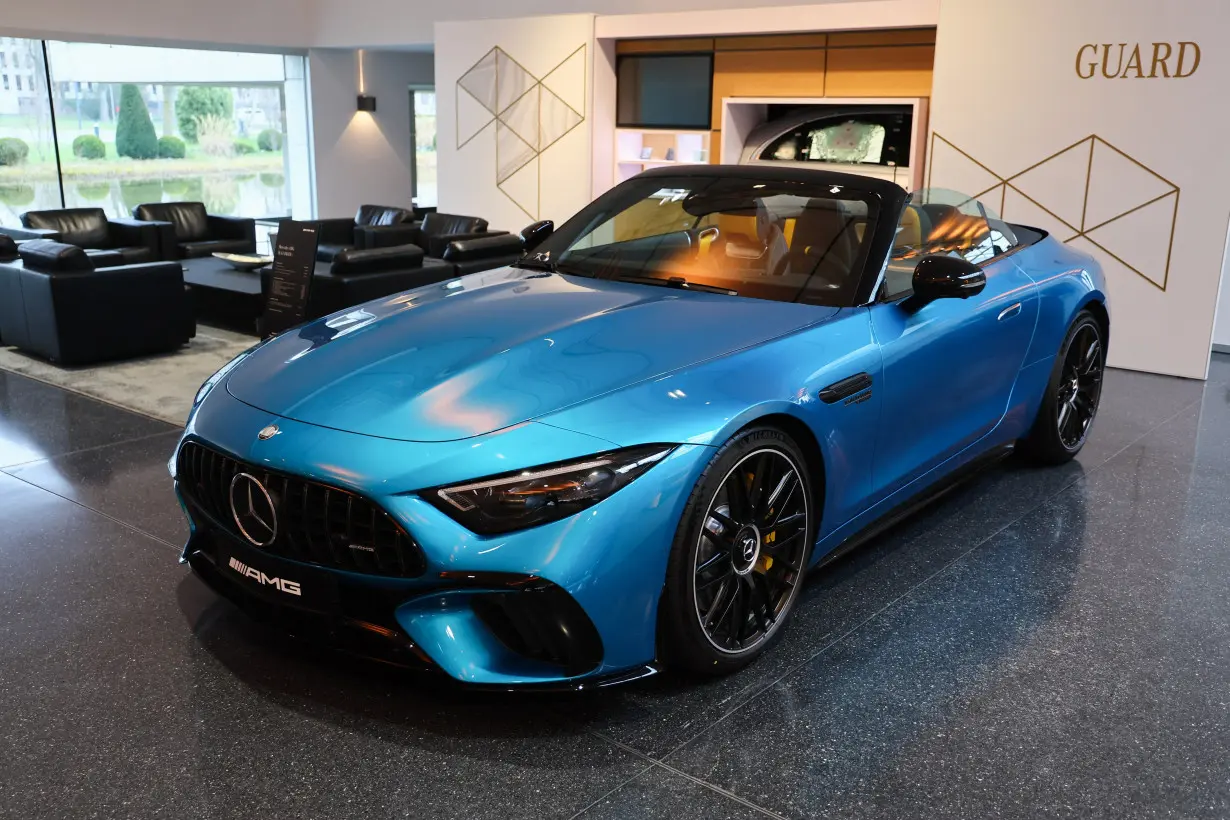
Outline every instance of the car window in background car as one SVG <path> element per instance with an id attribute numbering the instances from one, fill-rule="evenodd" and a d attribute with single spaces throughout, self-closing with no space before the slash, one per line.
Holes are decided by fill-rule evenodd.
<path id="1" fill-rule="evenodd" d="M 745 297 L 840 306 L 850 304 L 865 267 L 866 246 L 873 230 L 872 196 L 832 184 L 787 182 L 769 179 L 722 179 L 714 177 L 652 177 L 621 190 L 617 207 L 601 209 L 562 247 L 554 240 L 552 258 L 562 272 L 653 284 L 730 291 Z"/>
<path id="2" fill-rule="evenodd" d="M 1009 225 L 996 217 L 979 200 L 948 189 L 923 189 L 912 193 L 899 221 L 880 294 L 881 299 L 893 300 L 911 293 L 914 268 L 922 257 L 931 254 L 957 254 L 971 263 L 983 265 L 1018 246 L 1018 239 Z"/>
<path id="3" fill-rule="evenodd" d="M 759 157 L 760 161 L 811 162 L 909 166 L 909 149 L 912 125 L 912 113 L 907 113 L 873 113 L 822 117 L 793 128 L 772 141 Z"/>

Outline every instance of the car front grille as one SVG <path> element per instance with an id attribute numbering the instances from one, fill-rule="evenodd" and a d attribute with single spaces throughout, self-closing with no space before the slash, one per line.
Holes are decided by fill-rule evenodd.
<path id="1" fill-rule="evenodd" d="M 230 505 L 230 489 L 235 476 L 243 472 L 259 480 L 271 497 L 278 520 L 274 542 L 260 548 L 265 552 L 285 558 L 337 569 L 390 577 L 415 577 L 425 572 L 425 561 L 419 545 L 376 503 L 347 491 L 243 463 L 198 443 L 186 442 L 180 449 L 177 462 L 177 478 L 182 494 L 215 525 L 241 541 L 247 540 L 238 527 Z"/>

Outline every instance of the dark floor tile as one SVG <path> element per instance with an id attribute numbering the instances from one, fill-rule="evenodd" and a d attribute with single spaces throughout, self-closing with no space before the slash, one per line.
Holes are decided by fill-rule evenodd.
<path id="1" fill-rule="evenodd" d="M 1226 507 L 1212 526 L 1202 501 L 1194 510 L 1189 470 L 1174 459 L 1117 458 L 960 561 L 672 756 L 668 763 L 787 816 L 989 817 L 1122 816 L 1225 817 L 1230 807 L 1224 763 L 1230 753 L 1230 713 L 1224 682 L 1230 679 L 1230 551 L 1225 548 Z"/>
<path id="2" fill-rule="evenodd" d="M 848 557 L 813 574 L 781 639 L 750 667 L 726 678 L 700 681 L 670 677 L 651 679 L 642 685 L 563 704 L 561 708 L 580 721 L 653 757 L 665 754 L 883 608 L 970 549 L 1045 502 L 1153 429 L 1201 399 L 1203 383 L 1120 370 L 1108 372 L 1102 413 L 1079 460 L 1059 468 L 1035 468 L 1011 458 L 964 485 Z"/>
<path id="3" fill-rule="evenodd" d="M 1118 369 L 1107 369 L 1105 376 L 1101 401 L 1090 439 L 1078 458 L 1088 469 L 1102 462 L 1201 398 L 1205 389 L 1205 382 Z"/>
<path id="4" fill-rule="evenodd" d="M 175 545 L 181 545 L 188 533 L 186 519 L 177 502 L 166 464 L 181 433 L 173 431 L 148 437 L 95 448 L 13 467 L 6 470 L 11 475 L 111 516 Z"/>
<path id="5" fill-rule="evenodd" d="M 240 817 L 568 817 L 646 769 L 645 761 L 559 719 L 544 699 L 485 696 L 435 689 L 421 680 L 292 643 L 280 633 L 255 624 L 190 577 L 161 544 L 33 486 L 0 473 L 0 654 L 0 772 L 0 806 L 13 817 L 113 816 Z"/>
<path id="6" fill-rule="evenodd" d="M 733 675 L 715 680 L 698 680 L 674 676 L 651 679 L 643 684 L 561 704 L 574 718 L 651 756 L 664 755 L 723 715 L 904 594 L 968 550 L 1078 480 L 1083 473 L 1079 463 L 1056 469 L 1035 469 L 1010 460 L 951 492 L 945 498 L 843 559 L 812 574 L 781 637 L 755 664 Z"/>
<path id="7" fill-rule="evenodd" d="M 663 767 L 655 766 L 648 771 L 618 789 L 579 816 L 584 820 L 623 820 L 630 818 L 645 820 L 684 818 L 691 820 L 763 820 L 777 815 L 731 798 Z"/>
<path id="8" fill-rule="evenodd" d="M 0 371 L 0 467 L 8 466 L 173 430 L 172 425 L 143 416 L 15 374 Z"/>

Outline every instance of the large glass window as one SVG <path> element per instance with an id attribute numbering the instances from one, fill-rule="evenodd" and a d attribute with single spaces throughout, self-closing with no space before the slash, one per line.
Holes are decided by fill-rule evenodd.
<path id="1" fill-rule="evenodd" d="M 302 76 L 291 63 L 303 58 L 276 55 L 46 41 L 49 73 L 43 63 L 44 43 L 35 39 L 0 44 L 7 65 L 24 68 L 9 88 L 0 89 L 0 137 L 21 140 L 0 146 L 0 224 L 19 224 L 21 212 L 38 208 L 99 207 L 113 218 L 130 216 L 134 206 L 149 202 L 187 200 L 202 201 L 212 214 L 258 217 L 292 215 L 291 179 L 309 176 L 294 172 L 309 161 L 305 151 L 290 148 L 306 141 L 286 138 L 306 130 L 305 105 L 287 96 L 304 93 L 303 84 L 287 75 Z M 4 161 L 24 152 L 24 158 Z"/>
<path id="2" fill-rule="evenodd" d="M 36 65 L 33 75 L 41 80 L 31 85 L 23 74 L 4 75 L 6 82 L 0 84 L 0 224 L 18 224 L 17 215 L 28 210 L 61 207 L 51 107 L 47 93 L 41 41 L 4 37 L 0 42 L 0 54 L 4 54 L 6 64 L 13 69 Z"/>
<path id="3" fill-rule="evenodd" d="M 437 203 L 436 99 L 435 89 L 415 89 L 411 92 L 412 110 L 412 137 L 415 163 L 412 184 L 413 201 L 417 207 L 435 207 Z"/>

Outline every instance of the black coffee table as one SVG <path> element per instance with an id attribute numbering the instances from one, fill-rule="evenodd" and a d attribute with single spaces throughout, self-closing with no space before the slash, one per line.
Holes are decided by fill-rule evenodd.
<path id="1" fill-rule="evenodd" d="M 180 261 L 184 274 L 184 282 L 192 288 L 199 318 L 208 318 L 211 324 L 219 325 L 257 336 L 257 320 L 262 312 L 261 269 L 249 272 L 235 270 L 229 263 L 211 256 Z"/>

